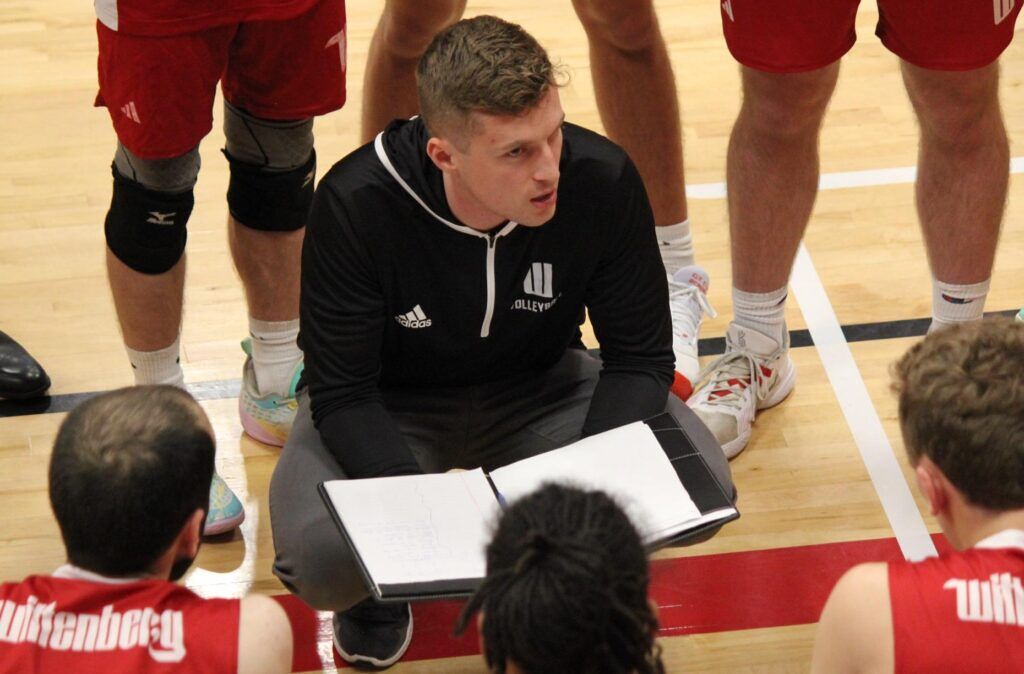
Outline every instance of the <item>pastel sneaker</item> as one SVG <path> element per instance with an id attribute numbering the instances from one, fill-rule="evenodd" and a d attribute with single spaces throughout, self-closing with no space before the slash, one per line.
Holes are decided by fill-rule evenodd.
<path id="1" fill-rule="evenodd" d="M 203 535 L 212 536 L 228 532 L 236 528 L 244 521 L 245 515 L 242 503 L 230 488 L 218 474 L 214 472 L 209 495 L 209 506 Z"/>
<path id="2" fill-rule="evenodd" d="M 247 355 L 243 370 L 243 376 L 239 399 L 239 413 L 244 431 L 252 438 L 265 444 L 279 447 L 283 446 L 291 430 L 298 406 L 296 393 L 303 370 L 303 361 L 299 361 L 294 369 L 287 397 L 274 394 L 261 394 L 258 388 L 252 356 L 252 345 L 250 337 L 241 342 L 242 349 Z"/>

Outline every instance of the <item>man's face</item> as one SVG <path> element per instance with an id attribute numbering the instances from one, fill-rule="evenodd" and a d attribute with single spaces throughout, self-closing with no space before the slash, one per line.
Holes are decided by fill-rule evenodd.
<path id="1" fill-rule="evenodd" d="M 551 86 L 537 106 L 518 116 L 506 116 L 471 113 L 470 138 L 459 147 L 451 142 L 445 143 L 450 152 L 450 162 L 445 171 L 446 196 L 454 214 L 467 225 L 485 232 L 508 219 L 529 227 L 540 226 L 552 218 L 556 208 L 564 115 L 556 87 Z"/>

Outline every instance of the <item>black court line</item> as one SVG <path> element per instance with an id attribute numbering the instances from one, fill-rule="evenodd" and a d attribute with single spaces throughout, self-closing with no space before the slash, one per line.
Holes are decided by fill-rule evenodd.
<path id="1" fill-rule="evenodd" d="M 924 336 L 931 321 L 930 317 L 871 323 L 852 324 L 841 327 L 848 343 L 877 340 Z M 78 404 L 102 392 L 96 391 L 48 396 L 26 401 L 10 400 L 0 400 L 0 418 L 26 416 L 36 414 L 68 412 Z M 187 385 L 189 392 L 198 400 L 219 400 L 239 397 L 240 379 L 193 383 Z M 714 356 L 724 354 L 725 346 L 724 337 L 700 339 L 698 352 L 702 356 Z M 808 329 L 790 331 L 791 348 L 814 346 Z M 1013 317 L 1017 310 L 986 312 L 986 315 L 997 315 Z"/>

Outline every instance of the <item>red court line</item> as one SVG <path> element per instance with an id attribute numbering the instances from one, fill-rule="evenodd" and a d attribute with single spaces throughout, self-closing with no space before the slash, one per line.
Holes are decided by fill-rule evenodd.
<path id="1" fill-rule="evenodd" d="M 659 560 L 653 562 L 650 594 L 660 608 L 661 636 L 673 636 L 815 623 L 830 591 L 841 575 L 855 564 L 870 561 L 890 561 L 902 558 L 895 538 L 869 540 Z M 403 660 L 414 661 L 479 654 L 475 628 L 457 639 L 450 634 L 463 602 L 441 601 L 414 604 L 414 637 Z M 277 595 L 277 599 L 289 614 L 295 636 L 293 671 L 321 670 L 325 665 L 345 666 L 330 649 L 331 631 L 328 614 L 317 614 L 294 595 Z M 932 537 L 941 554 L 949 549 L 944 538 L 937 534 Z"/>

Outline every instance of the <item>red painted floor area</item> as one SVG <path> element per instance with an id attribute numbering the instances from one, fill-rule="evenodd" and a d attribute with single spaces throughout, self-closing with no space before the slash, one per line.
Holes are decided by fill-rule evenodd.
<path id="1" fill-rule="evenodd" d="M 650 593 L 660 609 L 661 636 L 669 636 L 785 626 L 816 622 L 833 585 L 847 569 L 862 562 L 901 560 L 899 548 L 894 538 L 881 539 L 661 560 L 653 562 Z M 410 661 L 465 656 L 479 653 L 475 628 L 457 639 L 452 634 L 452 626 L 462 607 L 459 601 L 440 601 L 414 604 L 414 637 L 403 660 Z M 339 667 L 346 666 L 332 650 L 330 617 L 322 618 L 294 595 L 277 595 L 277 599 L 286 610 L 292 622 L 295 639 L 293 670 L 299 672 L 322 669 L 325 665 Z M 942 535 L 932 535 L 940 553 L 949 550 L 948 545 Z"/>

